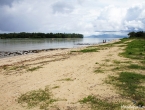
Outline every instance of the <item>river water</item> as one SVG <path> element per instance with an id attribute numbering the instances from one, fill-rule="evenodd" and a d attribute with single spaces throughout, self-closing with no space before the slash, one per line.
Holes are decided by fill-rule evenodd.
<path id="1" fill-rule="evenodd" d="M 108 43 L 108 41 L 125 37 L 127 36 L 117 36 L 107 37 L 109 36 L 105 37 L 106 36 L 102 37 L 102 36 L 98 38 L 94 37 L 75 38 L 54 38 L 38 39 L 0 39 L 0 51 L 16 51 L 33 50 L 49 49 L 62 48 L 73 48 L 82 46 L 86 46 L 84 45 L 77 45 L 80 44 L 95 44 L 103 42 L 103 40 L 106 40 Z"/>

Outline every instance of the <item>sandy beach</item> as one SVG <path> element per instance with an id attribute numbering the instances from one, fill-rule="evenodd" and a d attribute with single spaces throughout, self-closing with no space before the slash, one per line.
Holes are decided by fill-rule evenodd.
<path id="1" fill-rule="evenodd" d="M 116 60 L 124 61 L 126 59 L 118 55 L 121 51 L 122 52 L 124 47 L 117 45 L 110 47 L 103 47 L 97 52 L 90 52 L 86 53 L 78 52 L 73 52 L 76 51 L 81 50 L 89 47 L 84 47 L 75 49 L 55 50 L 54 51 L 44 52 L 27 55 L 4 58 L 0 59 L 0 110 L 25 110 L 29 108 L 23 106 L 17 102 L 18 97 L 27 92 L 34 90 L 43 89 L 48 85 L 50 89 L 56 87 L 55 89 L 51 89 L 52 95 L 53 93 L 53 98 L 58 99 L 62 99 L 55 102 L 49 106 L 50 110 L 87 110 L 90 108 L 86 105 L 81 105 L 78 101 L 89 95 L 93 95 L 97 96 L 101 99 L 109 99 L 114 101 L 118 100 L 122 100 L 119 94 L 118 94 L 113 86 L 106 83 L 104 83 L 105 79 L 110 75 L 115 74 L 115 72 L 111 70 L 114 67 L 106 65 L 114 65 L 111 61 Z M 95 73 L 95 71 L 100 69 L 104 72 L 102 73 Z M 34 107 L 29 110 L 39 110 L 39 107 Z M 119 41 L 119 40 L 108 42 L 111 43 Z M 93 48 L 98 46 L 92 46 Z M 70 80 L 64 80 L 68 78 Z"/>

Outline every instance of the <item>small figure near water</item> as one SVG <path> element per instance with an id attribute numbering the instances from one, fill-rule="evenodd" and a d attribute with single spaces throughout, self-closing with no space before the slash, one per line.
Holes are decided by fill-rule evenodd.
<path id="1" fill-rule="evenodd" d="M 103 43 L 106 43 L 106 40 L 103 40 Z"/>

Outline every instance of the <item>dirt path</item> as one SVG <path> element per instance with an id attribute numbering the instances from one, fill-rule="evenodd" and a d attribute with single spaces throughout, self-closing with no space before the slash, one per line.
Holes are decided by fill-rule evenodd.
<path id="1" fill-rule="evenodd" d="M 35 71 L 24 71 L 21 73 L 21 70 L 17 71 L 17 74 L 5 75 L 4 76 L 4 71 L 1 70 L 0 79 L 0 110 L 26 110 L 26 108 L 17 103 L 17 99 L 20 95 L 32 90 L 37 90 L 40 88 L 44 89 L 47 85 L 51 87 L 53 87 L 57 86 L 59 88 L 53 89 L 52 88 L 52 92 L 55 99 L 56 98 L 62 99 L 65 101 L 58 101 L 53 104 L 53 106 L 57 106 L 60 110 L 66 110 L 64 109 L 74 108 L 78 110 L 84 110 L 88 108 L 82 108 L 82 105 L 77 102 L 81 99 L 82 99 L 87 96 L 92 94 L 97 95 L 103 98 L 116 98 L 120 96 L 115 92 L 115 91 L 113 87 L 104 83 L 105 78 L 106 78 L 111 74 L 116 74 L 112 71 L 109 70 L 111 70 L 109 66 L 104 65 L 108 65 L 112 64 L 104 60 L 108 59 L 111 60 L 118 59 L 116 60 L 120 60 L 124 59 L 120 57 L 119 58 L 118 53 L 122 51 L 120 47 L 112 47 L 108 48 L 103 49 L 105 50 L 101 50 L 98 52 L 87 53 L 77 54 L 79 55 L 68 54 L 69 52 L 68 51 L 58 55 L 51 57 L 51 56 L 47 57 L 44 55 L 42 59 L 39 58 L 32 61 L 33 60 L 26 61 L 21 64 L 26 65 L 30 64 L 32 67 L 32 64 L 38 64 L 41 62 L 48 61 L 50 61 L 46 63 L 42 63 L 42 68 L 39 69 Z M 102 68 L 100 69 L 105 73 L 95 73 L 94 71 L 98 69 L 98 68 Z M 38 110 L 37 106 L 36 108 L 32 108 L 32 110 Z M 70 79 L 70 81 L 67 81 L 63 79 Z M 19 74 L 20 71 L 21 74 Z M 54 60 L 57 59 L 59 60 Z M 95 63 L 97 62 L 98 64 Z"/>

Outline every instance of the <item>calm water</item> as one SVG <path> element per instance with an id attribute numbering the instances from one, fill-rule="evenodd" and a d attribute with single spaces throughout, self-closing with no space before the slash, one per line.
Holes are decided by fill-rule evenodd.
<path id="1" fill-rule="evenodd" d="M 89 38 L 55 38 L 51 39 L 53 38 L 41 39 L 0 39 L 0 51 L 14 51 L 31 50 L 47 49 L 54 48 L 73 48 L 81 46 L 85 46 L 83 45 L 75 45 L 78 43 L 87 43 L 94 44 L 102 42 L 104 40 L 108 41 L 107 42 L 114 39 L 118 39 L 120 37 L 102 38 L 93 38 L 87 37 Z"/>
<path id="2" fill-rule="evenodd" d="M 102 42 L 103 40 L 104 39 L 94 38 L 84 38 L 68 39 L 64 39 L 56 38 L 58 39 L 53 38 L 55 39 L 7 39 L 3 40 L 5 39 L 0 39 L 0 51 L 11 51 L 28 50 L 42 49 L 59 48 L 72 48 L 80 46 L 85 46 L 83 45 L 77 45 L 75 44 L 82 43 L 88 43 L 92 44 Z M 110 40 L 115 39 L 117 38 L 108 38 L 107 41 Z"/>

